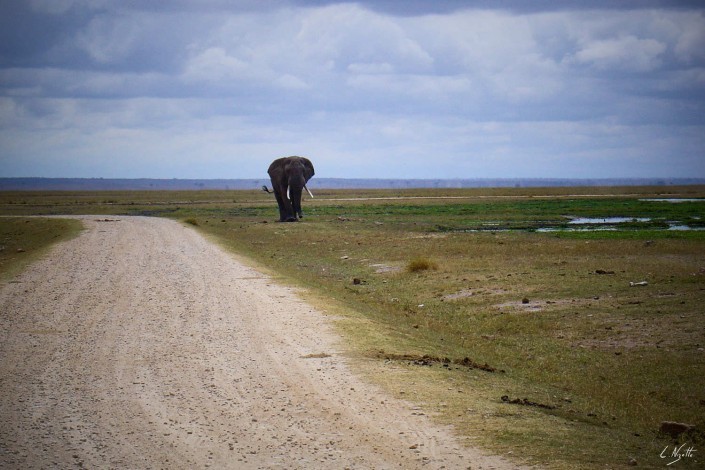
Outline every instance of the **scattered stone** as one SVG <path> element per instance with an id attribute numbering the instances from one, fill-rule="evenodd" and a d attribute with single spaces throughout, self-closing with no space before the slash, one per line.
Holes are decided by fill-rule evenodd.
<path id="1" fill-rule="evenodd" d="M 629 283 L 630 287 L 643 286 L 647 286 L 649 282 L 645 281 L 641 281 L 639 282 L 631 282 Z"/>
<path id="2" fill-rule="evenodd" d="M 676 438 L 682 434 L 692 430 L 696 427 L 693 425 L 682 423 L 667 421 L 663 421 L 660 425 L 659 431 L 664 434 L 671 436 L 672 438 Z"/>
<path id="3" fill-rule="evenodd" d="M 362 280 L 359 278 L 353 278 L 353 283 L 354 285 L 358 285 L 362 284 Z"/>
<path id="4" fill-rule="evenodd" d="M 403 269 L 401 267 L 388 265 L 381 263 L 377 263 L 375 264 L 371 264 L 369 265 L 370 267 L 375 269 L 375 273 L 380 274 L 396 272 L 400 271 Z M 387 281 L 382 281 L 385 282 Z"/>
<path id="5" fill-rule="evenodd" d="M 598 268 L 595 272 L 596 274 L 601 275 L 614 275 L 615 273 L 614 271 L 610 271 L 599 269 Z"/>
<path id="6" fill-rule="evenodd" d="M 522 304 L 528 304 L 530 302 L 528 298 L 524 297 L 522 300 Z"/>
<path id="7" fill-rule="evenodd" d="M 638 461 L 634 458 L 630 458 L 629 462 L 627 463 L 631 466 L 636 466 L 638 465 Z"/>
<path id="8" fill-rule="evenodd" d="M 17 248 L 16 252 L 18 253 L 22 253 L 26 252 L 26 250 L 22 248 Z"/>

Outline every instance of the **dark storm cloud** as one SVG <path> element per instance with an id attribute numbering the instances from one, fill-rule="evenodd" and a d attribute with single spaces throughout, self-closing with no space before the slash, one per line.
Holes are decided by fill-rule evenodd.
<path id="1" fill-rule="evenodd" d="M 48 52 L 57 44 L 66 40 L 68 35 L 82 27 L 90 19 L 90 15 L 79 14 L 73 15 L 64 15 L 42 14 L 33 10 L 28 2 L 3 2 L 0 6 L 0 67 L 15 67 L 43 65 L 50 59 Z"/>
<path id="2" fill-rule="evenodd" d="M 557 11 L 607 10 L 664 9 L 697 9 L 702 7 L 702 2 L 698 0 L 593 0 L 589 1 L 581 0 L 448 0 L 439 1 L 419 0 L 362 0 L 357 3 L 373 10 L 391 14 L 404 16 L 451 13 L 456 11 L 470 9 L 503 10 L 518 13 L 533 13 Z M 334 0 L 292 0 L 295 4 L 311 6 L 321 6 L 341 3 Z"/>

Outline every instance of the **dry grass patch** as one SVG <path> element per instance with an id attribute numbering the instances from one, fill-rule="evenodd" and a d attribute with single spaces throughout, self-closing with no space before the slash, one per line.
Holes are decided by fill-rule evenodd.
<path id="1" fill-rule="evenodd" d="M 700 265 L 705 266 L 701 240 L 660 239 L 647 245 L 644 239 L 575 239 L 530 232 L 446 232 L 442 237 L 430 236 L 452 207 L 379 207 L 367 202 L 357 215 L 352 207 L 344 207 L 347 222 L 315 215 L 294 227 L 257 223 L 219 226 L 240 250 L 244 249 L 322 295 L 333 298 L 350 313 L 339 324 L 352 345 L 362 371 L 400 397 L 418 402 L 477 444 L 552 468 L 589 468 L 626 465 L 634 456 L 642 467 L 659 464 L 660 445 L 667 443 L 657 432 L 662 419 L 705 424 L 700 412 L 704 398 L 696 377 L 705 370 L 705 356 L 697 350 L 705 341 L 705 324 L 693 311 L 702 300 Z M 494 374 L 453 364 L 452 358 L 466 358 L 507 372 Z M 678 325 L 687 341 L 671 342 L 669 324 Z M 649 324 L 664 326 L 647 331 L 649 341 L 631 342 Z M 629 281 L 649 280 L 648 287 L 630 287 Z M 389 272 L 385 266 L 402 266 L 401 271 Z M 420 236 L 408 236 L 412 223 Z M 409 261 L 409 252 L 424 254 Z M 365 280 L 357 286 L 349 281 L 354 278 Z M 380 349 L 387 353 L 375 361 Z M 674 375 L 673 363 L 682 371 Z M 526 406 L 536 402 L 547 407 Z M 384 267 L 371 260 L 384 260 Z M 317 256 L 311 256 L 312 243 Z"/>
<path id="2" fill-rule="evenodd" d="M 407 271 L 412 273 L 430 270 L 438 270 L 438 265 L 435 261 L 425 257 L 418 257 L 411 260 L 407 265 Z"/>

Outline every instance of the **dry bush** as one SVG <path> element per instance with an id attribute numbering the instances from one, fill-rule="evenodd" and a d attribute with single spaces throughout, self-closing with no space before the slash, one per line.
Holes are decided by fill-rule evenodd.
<path id="1" fill-rule="evenodd" d="M 411 260 L 407 265 L 407 270 L 410 272 L 417 272 L 429 270 L 437 270 L 438 266 L 436 262 L 430 259 L 423 257 L 418 257 Z"/>

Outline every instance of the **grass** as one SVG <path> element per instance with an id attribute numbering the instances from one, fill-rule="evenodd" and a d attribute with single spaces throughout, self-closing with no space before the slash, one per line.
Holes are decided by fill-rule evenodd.
<path id="1" fill-rule="evenodd" d="M 3 217 L 0 221 L 0 280 L 10 280 L 26 266 L 43 255 L 49 247 L 56 243 L 72 237 L 78 234 L 82 227 L 81 223 L 76 220 L 39 218 Z"/>
<path id="2" fill-rule="evenodd" d="M 429 270 L 437 270 L 438 266 L 436 262 L 427 258 L 423 257 L 415 257 L 408 263 L 406 269 L 410 272 L 419 272 Z"/>
<path id="3" fill-rule="evenodd" d="M 705 187 L 659 188 L 573 188 L 484 190 L 318 191 L 316 199 L 304 201 L 305 220 L 296 224 L 278 224 L 275 201 L 263 193 L 249 192 L 25 194 L 0 194 L 0 212 L 148 214 L 197 221 L 198 229 L 292 281 L 308 288 L 308 297 L 337 318 L 359 370 L 397 396 L 419 403 L 440 421 L 452 424 L 469 443 L 549 468 L 620 468 L 635 458 L 640 468 L 663 467 L 659 454 L 672 440 L 657 433 L 661 420 L 694 423 L 700 431 L 681 438 L 699 450 L 705 445 L 702 432 L 705 427 L 705 324 L 701 307 L 705 299 L 705 231 L 675 232 L 660 229 L 665 220 L 697 224 L 705 215 L 705 203 L 640 202 L 647 197 L 703 197 Z M 654 224 L 632 224 L 610 232 L 536 232 L 537 227 L 564 227 L 569 217 L 652 217 Z M 686 458 L 677 464 L 679 468 L 697 468 L 699 463 Z M 646 279 L 648 286 L 629 286 Z"/>

